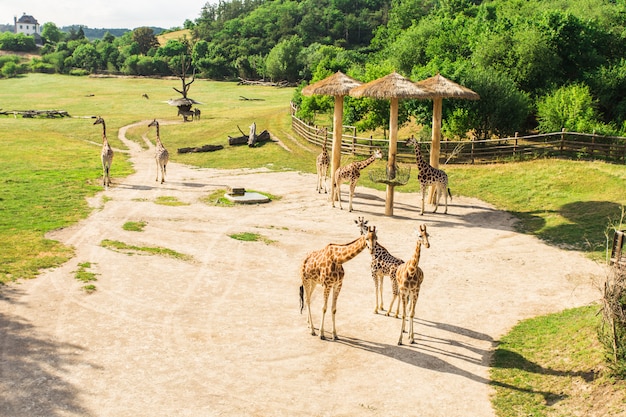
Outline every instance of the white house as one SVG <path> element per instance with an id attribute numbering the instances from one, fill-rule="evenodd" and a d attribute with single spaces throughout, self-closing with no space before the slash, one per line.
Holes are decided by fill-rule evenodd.
<path id="1" fill-rule="evenodd" d="M 24 14 L 20 18 L 14 17 L 15 30 L 15 34 L 22 33 L 26 35 L 41 35 L 41 28 L 37 20 L 32 16 Z"/>

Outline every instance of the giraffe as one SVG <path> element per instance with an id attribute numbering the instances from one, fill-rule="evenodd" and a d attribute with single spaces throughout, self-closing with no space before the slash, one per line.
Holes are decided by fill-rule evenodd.
<path id="1" fill-rule="evenodd" d="M 308 313 L 308 323 L 312 336 L 316 335 L 312 319 L 310 303 L 312 295 L 317 284 L 321 285 L 323 289 L 323 304 L 321 322 L 319 329 L 320 339 L 325 340 L 324 323 L 328 299 L 331 289 L 333 290 L 331 313 L 332 313 L 332 334 L 333 340 L 338 340 L 335 322 L 337 300 L 342 286 L 344 275 L 343 264 L 358 255 L 367 246 L 371 252 L 376 243 L 376 227 L 370 227 L 366 234 L 347 244 L 329 244 L 322 249 L 309 253 L 301 264 L 301 274 L 302 284 L 300 288 L 300 294 L 301 314 L 306 302 Z"/>
<path id="2" fill-rule="evenodd" d="M 98 116 L 96 120 L 93 124 L 102 124 L 103 133 L 102 134 L 102 141 L 103 143 L 101 151 L 101 159 L 103 170 L 103 186 L 106 187 L 110 186 L 111 182 L 110 177 L 110 168 L 112 163 L 113 157 L 113 151 L 111 147 L 108 142 L 106 135 L 106 125 L 104 120 L 102 117 Z"/>
<path id="3" fill-rule="evenodd" d="M 193 109 L 194 117 L 192 117 L 196 120 L 200 120 L 201 114 L 201 110 L 197 108 L 195 108 Z"/>
<path id="4" fill-rule="evenodd" d="M 165 183 L 166 166 L 169 160 L 169 154 L 167 150 L 163 145 L 160 138 L 160 133 L 158 120 L 154 119 L 148 126 L 149 127 L 156 126 L 156 143 L 155 158 L 157 166 L 157 175 L 155 181 L 159 181 L 159 170 L 161 173 L 161 183 Z"/>
<path id="5" fill-rule="evenodd" d="M 318 134 L 323 133 L 324 135 L 324 143 L 322 148 L 322 152 L 318 155 L 316 160 L 317 174 L 317 189 L 318 193 L 321 193 L 322 185 L 323 183 L 324 190 L 327 194 L 327 174 L 330 163 L 330 159 L 327 150 L 327 140 L 328 138 L 327 129 L 322 129 L 318 131 Z"/>
<path id="6" fill-rule="evenodd" d="M 421 208 L 420 214 L 423 215 L 424 211 L 424 204 L 427 187 L 434 184 L 436 188 L 435 204 L 435 208 L 433 212 L 436 212 L 439 204 L 439 199 L 443 193 L 445 200 L 445 209 L 444 214 L 447 214 L 448 202 L 448 194 L 452 201 L 452 196 L 448 187 L 448 176 L 443 170 L 432 167 L 429 163 L 424 160 L 422 156 L 420 146 L 414 137 L 409 138 L 405 144 L 409 146 L 414 146 L 417 166 L 419 171 L 418 178 L 420 185 L 422 197 Z"/>
<path id="7" fill-rule="evenodd" d="M 340 186 L 344 182 L 350 182 L 349 197 L 349 212 L 352 212 L 352 202 L 355 188 L 360 175 L 360 171 L 362 170 L 376 160 L 382 158 L 382 152 L 377 148 L 370 157 L 361 161 L 356 161 L 337 169 L 334 176 L 335 194 L 332 199 L 332 207 L 335 207 L 336 198 L 339 202 L 340 209 L 342 209 L 341 194 Z"/>
<path id="8" fill-rule="evenodd" d="M 404 262 L 404 261 L 391 255 L 386 248 L 381 245 L 377 241 L 372 252 L 371 269 L 372 276 L 375 288 L 376 298 L 374 313 L 378 315 L 378 310 L 384 310 L 383 303 L 383 280 L 385 276 L 389 276 L 392 287 L 393 298 L 386 315 L 389 316 L 391 310 L 394 302 L 397 297 L 398 291 L 397 282 L 395 278 L 396 268 Z M 360 230 L 362 235 L 366 234 L 368 229 L 367 224 L 369 222 L 362 217 L 358 217 L 355 221 Z M 398 302 L 396 313 L 396 318 L 398 317 L 400 302 Z"/>
<path id="9" fill-rule="evenodd" d="M 400 335 L 398 345 L 402 345 L 403 334 L 405 327 L 406 309 L 407 305 L 410 301 L 409 326 L 409 342 L 414 344 L 414 336 L 413 321 L 416 303 L 419 295 L 420 288 L 424 278 L 423 272 L 418 265 L 420 257 L 421 246 L 430 247 L 428 236 L 426 229 L 426 225 L 422 224 L 420 227 L 415 252 L 409 261 L 404 263 L 398 267 L 396 274 L 399 296 L 402 303 L 402 322 Z"/>

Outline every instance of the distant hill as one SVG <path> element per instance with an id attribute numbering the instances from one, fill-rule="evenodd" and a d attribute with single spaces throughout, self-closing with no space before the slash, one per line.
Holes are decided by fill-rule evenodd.
<path id="1" fill-rule="evenodd" d="M 71 30 L 78 31 L 81 26 L 83 31 L 85 35 L 89 40 L 102 39 L 106 32 L 108 32 L 116 37 L 120 37 L 125 33 L 131 31 L 131 29 L 121 28 L 89 28 L 85 26 L 79 25 L 71 25 L 58 28 L 63 32 L 67 33 Z M 167 29 L 156 27 L 150 27 L 156 35 L 161 33 Z"/>

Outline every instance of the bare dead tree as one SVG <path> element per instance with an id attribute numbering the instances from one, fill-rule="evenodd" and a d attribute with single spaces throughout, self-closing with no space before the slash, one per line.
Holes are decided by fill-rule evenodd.
<path id="1" fill-rule="evenodd" d="M 186 54 L 182 54 L 180 62 L 180 70 L 172 68 L 175 75 L 181 80 L 182 84 L 182 89 L 180 89 L 173 87 L 173 89 L 182 95 L 186 100 L 190 86 L 195 80 L 195 67 L 192 67 L 191 62 L 188 58 Z M 191 81 L 187 81 L 187 78 L 189 70 L 192 70 Z"/>

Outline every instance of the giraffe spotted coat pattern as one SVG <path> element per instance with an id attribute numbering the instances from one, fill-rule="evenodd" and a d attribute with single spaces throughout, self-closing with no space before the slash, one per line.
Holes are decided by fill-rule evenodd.
<path id="1" fill-rule="evenodd" d="M 329 244 L 320 250 L 309 253 L 301 264 L 301 280 L 300 293 L 301 313 L 306 303 L 308 314 L 308 323 L 312 336 L 316 335 L 311 314 L 311 297 L 317 284 L 321 285 L 323 290 L 323 304 L 321 322 L 319 329 L 321 339 L 325 341 L 324 322 L 329 294 L 333 292 L 331 309 L 332 321 L 332 340 L 338 340 L 335 322 L 337 300 L 342 286 L 344 275 L 343 263 L 352 259 L 367 247 L 372 251 L 376 243 L 376 232 L 375 227 L 370 227 L 365 235 L 347 244 Z"/>
<path id="2" fill-rule="evenodd" d="M 328 137 L 327 128 L 322 130 L 318 131 L 318 134 L 324 134 L 324 141 L 321 153 L 317 156 L 316 160 L 317 176 L 317 189 L 318 193 L 321 193 L 322 185 L 326 194 L 327 192 L 327 175 L 330 163 L 330 158 L 327 151 L 327 141 Z"/>
<path id="3" fill-rule="evenodd" d="M 156 138 L 155 157 L 157 168 L 157 175 L 155 181 L 159 182 L 159 170 L 161 173 L 161 183 L 165 182 L 166 167 L 169 161 L 169 153 L 162 143 L 160 137 L 160 132 L 158 120 L 154 119 L 147 127 L 156 127 Z"/>
<path id="4" fill-rule="evenodd" d="M 420 225 L 418 238 L 415 251 L 410 260 L 399 266 L 396 272 L 396 277 L 399 296 L 402 303 L 402 319 L 401 330 L 398 345 L 402 345 L 403 334 L 405 329 L 406 314 L 407 304 L 410 304 L 409 319 L 408 317 L 409 326 L 408 335 L 410 344 L 414 344 L 414 325 L 413 321 L 415 313 L 415 308 L 416 304 L 424 277 L 424 273 L 418 265 L 419 263 L 422 244 L 426 248 L 430 247 L 428 236 L 425 225 Z"/>
<path id="5" fill-rule="evenodd" d="M 398 291 L 397 282 L 395 276 L 397 267 L 403 263 L 404 261 L 392 255 L 377 241 L 372 252 L 371 267 L 372 278 L 374 282 L 376 296 L 374 313 L 377 314 L 379 310 L 384 310 L 383 301 L 383 282 L 385 276 L 389 276 L 392 287 L 393 298 L 386 315 L 389 316 L 393 306 L 394 302 L 397 298 Z M 362 235 L 367 233 L 368 228 L 367 223 L 369 222 L 362 217 L 358 217 L 355 221 L 360 230 Z M 399 313 L 400 301 L 398 301 L 395 317 L 397 318 Z"/>
<path id="6" fill-rule="evenodd" d="M 102 137 L 101 159 L 103 170 L 103 186 L 106 187 L 110 186 L 111 182 L 110 177 L 110 170 L 112 163 L 114 153 L 111 147 L 108 142 L 106 134 L 106 123 L 102 117 L 98 116 L 96 120 L 93 124 L 102 124 L 102 130 L 103 128 Z"/>
<path id="7" fill-rule="evenodd" d="M 418 178 L 422 195 L 421 210 L 420 214 L 423 215 L 424 211 L 424 204 L 427 187 L 434 185 L 436 194 L 435 199 L 435 208 L 433 212 L 436 212 L 439 204 L 439 199 L 443 193 L 445 200 L 445 209 L 444 214 L 447 214 L 448 204 L 448 195 L 452 200 L 452 196 L 448 187 L 448 176 L 443 170 L 432 167 L 429 163 L 424 160 L 421 151 L 420 146 L 414 137 L 407 140 L 406 145 L 410 146 L 414 146 L 417 166 L 419 171 Z"/>
<path id="8" fill-rule="evenodd" d="M 352 212 L 352 205 L 353 197 L 357 182 L 360 177 L 360 171 L 378 159 L 382 158 L 382 152 L 377 148 L 370 157 L 361 161 L 356 161 L 337 169 L 334 176 L 335 194 L 332 199 L 332 207 L 335 207 L 335 200 L 339 201 L 340 210 L 342 209 L 341 194 L 340 188 L 342 183 L 346 182 L 350 182 L 349 197 L 349 211 Z"/>

